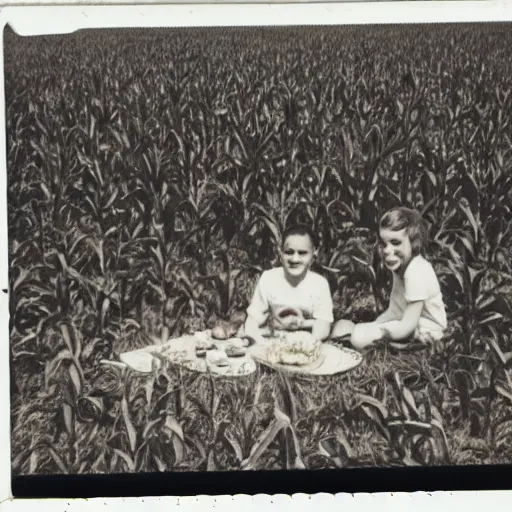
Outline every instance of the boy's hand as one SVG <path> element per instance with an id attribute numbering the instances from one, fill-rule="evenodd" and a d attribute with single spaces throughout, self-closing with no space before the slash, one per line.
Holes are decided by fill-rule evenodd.
<path id="1" fill-rule="evenodd" d="M 303 319 L 295 316 L 291 317 L 281 318 L 273 318 L 273 325 L 274 329 L 279 330 L 287 330 L 289 331 L 298 330 L 302 327 Z"/>
<path id="2" fill-rule="evenodd" d="M 285 324 L 287 329 L 290 330 L 299 330 L 302 326 L 303 322 L 303 318 L 294 316 L 295 317 L 289 317 L 285 320 L 284 324 Z"/>
<path id="3" fill-rule="evenodd" d="M 273 325 L 274 329 L 279 330 L 290 330 L 288 331 L 298 330 L 302 328 L 304 320 L 303 316 L 301 312 L 295 309 L 289 308 L 284 308 L 279 311 L 273 316 Z"/>

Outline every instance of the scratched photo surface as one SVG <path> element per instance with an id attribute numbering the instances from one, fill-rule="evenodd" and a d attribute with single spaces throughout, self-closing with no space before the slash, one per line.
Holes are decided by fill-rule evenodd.
<path id="1" fill-rule="evenodd" d="M 21 37 L 6 26 L 4 36 L 10 278 L 10 342 L 12 405 L 12 470 L 14 475 L 99 474 L 136 472 L 312 469 L 512 463 L 512 267 L 512 165 L 511 24 L 481 24 L 236 28 L 82 30 L 68 35 Z M 305 347 L 294 362 L 256 348 L 245 315 L 263 273 L 295 256 L 282 243 L 284 229 L 294 223 L 307 224 L 319 240 L 312 268 L 332 297 L 333 320 L 357 326 L 345 337 L 330 333 L 315 349 L 323 358 L 312 360 L 309 330 L 294 334 Z M 400 205 L 417 211 L 429 227 L 424 256 L 440 288 L 447 321 L 440 338 L 397 344 L 387 338 L 362 348 L 354 340 L 356 331 L 388 310 L 396 262 L 379 229 L 382 214 Z M 299 234 L 287 239 L 308 246 L 295 265 L 300 265 L 311 240 Z"/>

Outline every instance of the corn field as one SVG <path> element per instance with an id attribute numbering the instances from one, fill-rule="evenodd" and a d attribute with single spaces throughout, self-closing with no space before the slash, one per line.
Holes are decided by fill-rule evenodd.
<path id="1" fill-rule="evenodd" d="M 13 474 L 100 473 L 454 465 L 512 463 L 512 146 L 511 25 L 495 24 L 449 25 L 110 30 L 83 31 L 63 36 L 18 37 L 8 27 L 4 34 L 7 142 Z M 419 209 L 431 225 L 428 253 L 441 282 L 450 323 L 440 351 L 397 352 L 383 345 L 368 350 L 359 368 L 337 377 L 289 377 L 261 368 L 251 376 L 229 380 L 195 374 L 167 363 L 147 377 L 99 363 L 122 352 L 151 344 L 151 336 L 176 335 L 203 329 L 246 308 L 259 272 L 278 263 L 277 247 L 284 225 L 295 220 L 313 225 L 322 242 L 317 267 L 329 280 L 337 318 L 368 322 L 385 308 L 391 281 L 374 251 L 378 221 L 383 212 L 397 204 Z"/>

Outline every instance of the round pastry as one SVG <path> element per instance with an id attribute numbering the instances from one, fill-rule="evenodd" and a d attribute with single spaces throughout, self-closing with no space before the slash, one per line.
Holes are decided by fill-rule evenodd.
<path id="1" fill-rule="evenodd" d="M 226 355 L 229 357 L 243 357 L 246 353 L 246 349 L 242 347 L 231 345 L 226 348 Z"/>
<path id="2" fill-rule="evenodd" d="M 219 367 L 228 366 L 229 362 L 226 353 L 222 351 L 218 350 L 213 350 L 206 353 L 206 358 L 208 363 Z"/>
<path id="3" fill-rule="evenodd" d="M 198 358 L 202 358 L 206 357 L 206 353 L 207 353 L 206 349 L 197 347 L 195 351 L 196 355 Z"/>
<path id="4" fill-rule="evenodd" d="M 211 332 L 214 339 L 221 340 L 225 340 L 230 338 L 236 334 L 238 330 L 238 326 L 234 325 L 231 323 L 223 320 L 219 320 L 213 328 Z"/>
<path id="5" fill-rule="evenodd" d="M 211 340 L 212 338 L 212 334 L 211 329 L 206 329 L 208 330 L 201 331 L 197 331 L 194 333 L 194 337 L 199 341 L 201 341 L 206 342 Z"/>
<path id="6" fill-rule="evenodd" d="M 198 340 L 195 345 L 196 351 L 198 350 L 203 351 L 210 350 L 215 348 L 215 346 L 212 340 Z"/>
<path id="7" fill-rule="evenodd" d="M 217 365 L 215 366 L 222 367 L 229 366 L 229 361 L 226 359 L 228 358 L 221 358 L 217 360 L 215 364 Z"/>
<path id="8" fill-rule="evenodd" d="M 246 340 L 242 338 L 235 337 L 229 339 L 229 345 L 227 345 L 231 347 L 242 348 L 248 346 L 248 340 Z"/>

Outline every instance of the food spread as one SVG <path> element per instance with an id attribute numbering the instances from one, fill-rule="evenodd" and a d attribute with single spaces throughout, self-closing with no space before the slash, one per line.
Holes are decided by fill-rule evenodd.
<path id="1" fill-rule="evenodd" d="M 229 363 L 227 358 L 239 358 L 245 356 L 247 352 L 248 340 L 239 338 L 231 338 L 222 342 L 214 338 L 212 331 L 209 330 L 195 333 L 196 340 L 195 343 L 195 353 L 198 358 L 206 358 L 207 364 L 218 366 L 225 366 Z M 219 357 L 220 353 L 224 357 Z"/>

